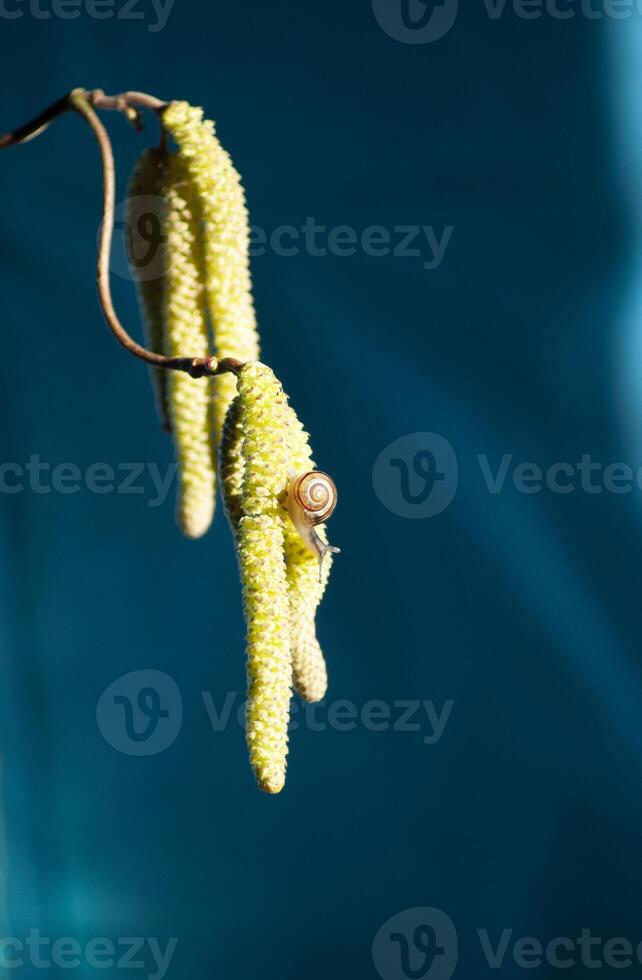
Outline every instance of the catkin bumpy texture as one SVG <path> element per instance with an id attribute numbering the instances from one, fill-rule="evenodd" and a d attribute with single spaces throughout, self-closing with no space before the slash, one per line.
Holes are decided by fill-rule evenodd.
<path id="1" fill-rule="evenodd" d="M 203 221 L 203 250 L 206 298 L 214 339 L 214 352 L 218 360 L 232 356 L 243 362 L 255 360 L 260 356 L 249 266 L 249 219 L 240 177 L 216 136 L 214 122 L 203 119 L 203 110 L 178 101 L 170 104 L 163 114 L 163 125 L 177 143 L 179 156 L 186 167 L 200 207 Z M 213 380 L 212 424 L 215 443 L 219 443 L 227 410 L 236 393 L 236 384 L 233 375 L 225 374 Z"/>
<path id="2" fill-rule="evenodd" d="M 166 356 L 209 356 L 209 340 L 201 254 L 199 206 L 183 161 L 176 155 L 167 158 L 164 194 L 165 286 L 163 324 L 163 349 Z M 166 400 L 176 451 L 178 471 L 177 523 L 188 538 L 201 537 L 210 526 L 214 511 L 216 483 L 215 456 L 210 436 L 210 412 L 211 380 L 207 378 L 194 379 L 182 371 L 170 371 L 167 380 Z"/>
<path id="3" fill-rule="evenodd" d="M 247 660 L 248 688 L 246 732 L 250 761 L 259 785 L 269 793 L 279 792 L 284 786 L 288 745 L 288 727 L 292 677 L 289 603 L 284 548 L 284 531 L 279 494 L 285 484 L 289 459 L 286 431 L 286 399 L 271 371 L 258 363 L 249 363 L 240 371 L 238 384 L 244 465 L 241 486 L 241 512 L 236 537 L 243 589 L 244 607 L 247 625 Z"/>
<path id="4" fill-rule="evenodd" d="M 325 561 L 320 583 L 317 556 L 308 550 L 284 507 L 284 489 L 291 473 L 314 469 L 307 436 L 273 372 L 263 364 L 253 363 L 244 366 L 239 376 L 239 394 L 228 409 L 219 452 L 219 470 L 225 510 L 236 537 L 248 625 L 248 673 L 250 689 L 247 732 L 250 757 L 260 785 L 280 786 L 285 777 L 290 682 L 305 701 L 321 700 L 327 691 L 327 675 L 325 661 L 316 636 L 315 615 L 330 573 L 331 555 Z M 270 625 L 268 631 L 255 628 L 256 617 L 263 614 Z M 258 572 L 270 568 L 269 578 L 262 582 L 257 578 Z M 267 766 L 272 774 L 268 781 L 262 774 Z M 318 528 L 319 533 L 325 538 L 325 528 Z M 257 597 L 264 590 L 260 603 Z"/>

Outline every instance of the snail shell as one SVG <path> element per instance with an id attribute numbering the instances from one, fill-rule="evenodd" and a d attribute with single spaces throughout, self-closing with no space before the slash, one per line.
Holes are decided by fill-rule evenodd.
<path id="1" fill-rule="evenodd" d="M 303 517 L 308 526 L 315 526 L 324 522 L 332 515 L 336 507 L 338 497 L 335 483 L 328 474 L 320 471 L 311 471 L 295 478 L 291 487 L 291 493 L 293 504 L 302 511 Z"/>
<path id="2" fill-rule="evenodd" d="M 332 514 L 336 507 L 338 496 L 335 484 L 329 475 L 321 471 L 310 471 L 298 476 L 291 476 L 288 482 L 286 493 L 286 507 L 293 523 L 309 550 L 318 556 L 319 562 L 319 580 L 321 580 L 323 561 L 328 553 L 339 553 L 339 549 L 325 543 L 315 530 L 315 526 L 325 522 Z"/>

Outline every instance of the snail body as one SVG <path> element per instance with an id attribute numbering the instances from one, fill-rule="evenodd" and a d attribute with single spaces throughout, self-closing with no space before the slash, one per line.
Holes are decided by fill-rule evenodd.
<path id="1" fill-rule="evenodd" d="M 316 470 L 297 475 L 291 475 L 287 483 L 285 505 L 291 520 L 308 549 L 318 557 L 320 576 L 325 556 L 330 553 L 339 553 L 339 549 L 324 542 L 315 527 L 326 522 L 333 513 L 336 507 L 338 496 L 335 483 L 328 474 Z"/>

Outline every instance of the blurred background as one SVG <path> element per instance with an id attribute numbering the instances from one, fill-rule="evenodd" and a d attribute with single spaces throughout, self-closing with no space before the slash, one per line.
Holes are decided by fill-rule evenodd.
<path id="1" fill-rule="evenodd" d="M 642 15 L 636 3 L 438 3 L 398 0 L 198 4 L 184 0 L 7 0 L 0 10 L 2 131 L 19 125 L 74 86 L 138 89 L 204 106 L 244 179 L 254 232 L 252 269 L 263 350 L 311 434 L 317 463 L 335 477 L 341 496 L 330 539 L 342 548 L 318 620 L 330 672 L 329 697 L 315 712 L 296 710 L 286 789 L 275 799 L 258 792 L 249 769 L 241 721 L 245 687 L 244 630 L 234 549 L 220 507 L 211 533 L 198 543 L 182 539 L 174 523 L 174 497 L 171 443 L 158 426 L 146 368 L 120 350 L 102 322 L 93 282 L 101 194 L 97 150 L 81 119 L 64 117 L 36 141 L 0 154 L 0 464 L 0 621 L 5 881 L 2 957 L 10 975 L 121 976 L 196 978 L 438 978 L 524 974 L 582 976 L 591 968 L 581 930 L 601 939 L 588 952 L 609 974 L 619 936 L 630 944 L 629 976 L 639 973 L 639 840 L 642 764 L 641 586 L 642 582 L 642 193 Z M 102 710 L 114 690 L 135 709 L 142 684 L 155 687 L 168 718 L 149 741 L 131 739 L 124 712 Z M 112 113 L 104 116 L 117 154 L 119 203 L 137 153 L 158 138 L 153 118 L 141 136 Z M 122 229 L 114 243 L 114 295 L 123 320 L 140 337 L 135 289 L 122 261 Z"/>

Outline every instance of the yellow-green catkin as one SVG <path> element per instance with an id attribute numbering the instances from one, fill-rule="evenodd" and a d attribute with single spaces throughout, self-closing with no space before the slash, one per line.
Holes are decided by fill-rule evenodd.
<path id="1" fill-rule="evenodd" d="M 240 519 L 237 540 L 247 628 L 247 658 L 248 688 L 246 733 L 250 762 L 260 788 L 272 794 L 280 792 L 285 783 L 291 678 L 289 631 L 289 613 L 283 545 L 283 526 L 279 518 L 267 515 L 245 516 Z"/>
<path id="2" fill-rule="evenodd" d="M 288 528 L 285 535 L 285 547 L 288 589 L 290 606 L 291 640 L 291 651 L 294 688 L 302 699 L 309 702 L 321 701 L 326 694 L 328 681 L 326 663 L 316 633 L 315 617 L 317 609 L 327 583 L 331 556 L 325 558 L 321 582 L 319 582 L 318 559 L 311 555 L 294 528 Z"/>
<path id="3" fill-rule="evenodd" d="M 249 268 L 249 222 L 244 193 L 239 176 L 228 154 L 219 143 L 213 122 L 203 119 L 203 110 L 179 101 L 170 104 L 163 114 L 163 125 L 177 143 L 179 155 L 187 167 L 202 212 L 205 280 L 208 308 L 214 336 L 214 352 L 218 359 L 234 357 L 244 362 L 258 359 L 259 350 Z M 214 379 L 214 396 L 212 408 L 214 439 L 218 445 L 227 410 L 236 393 L 235 381 L 232 375 L 226 374 Z"/>
<path id="4" fill-rule="evenodd" d="M 168 160 L 165 190 L 165 279 L 164 352 L 169 356 L 185 356 L 206 357 L 209 353 L 206 307 L 202 277 L 198 214 L 183 161 L 174 155 Z M 182 371 L 170 371 L 167 383 L 167 400 L 178 465 L 178 480 L 177 523 L 187 537 L 198 538 L 206 532 L 212 521 L 215 497 L 215 467 L 209 428 L 210 381 L 206 378 L 194 379 Z"/>
<path id="5" fill-rule="evenodd" d="M 287 480 L 289 457 L 287 433 L 287 402 L 280 385 L 269 368 L 257 362 L 245 364 L 238 377 L 239 407 L 242 430 L 244 467 L 241 497 L 241 516 L 238 524 L 237 541 L 247 625 L 247 654 L 248 690 L 246 734 L 251 764 L 260 787 L 271 793 L 279 793 L 285 782 L 291 679 L 290 612 L 284 552 L 284 526 L 280 496 Z"/>
<path id="6" fill-rule="evenodd" d="M 326 587 L 332 562 L 331 553 L 325 557 L 320 581 L 317 556 L 310 552 L 282 505 L 283 491 L 288 477 L 314 469 L 308 436 L 271 371 L 261 365 L 245 368 L 246 377 L 259 374 L 273 401 L 278 403 L 280 419 L 279 428 L 283 433 L 278 444 L 284 447 L 284 453 L 278 464 L 278 478 L 271 488 L 271 496 L 283 521 L 284 541 L 290 622 L 290 641 L 294 688 L 305 701 L 318 701 L 324 697 L 327 689 L 327 673 L 325 661 L 316 634 L 315 619 L 318 606 Z M 219 456 L 219 469 L 225 509 L 232 528 L 236 532 L 242 512 L 242 489 L 246 450 L 243 444 L 242 404 L 239 396 L 231 405 L 225 423 Z M 255 382 L 255 391 L 259 404 L 265 404 L 266 392 Z M 266 464 L 264 459 L 259 459 L 259 473 Z M 318 532 L 325 541 L 325 528 L 318 528 Z"/>
<path id="7" fill-rule="evenodd" d="M 149 148 L 143 152 L 136 163 L 129 182 L 125 224 L 128 235 L 128 252 L 130 267 L 136 280 L 142 319 L 144 324 L 146 346 L 155 353 L 163 353 L 164 282 L 163 275 L 164 262 L 162 234 L 150 241 L 147 233 L 150 219 L 155 222 L 155 228 L 159 230 L 163 211 L 164 155 L 156 148 Z M 170 431 L 167 406 L 166 371 L 151 367 L 150 372 L 154 389 L 158 414 L 165 431 Z"/>

